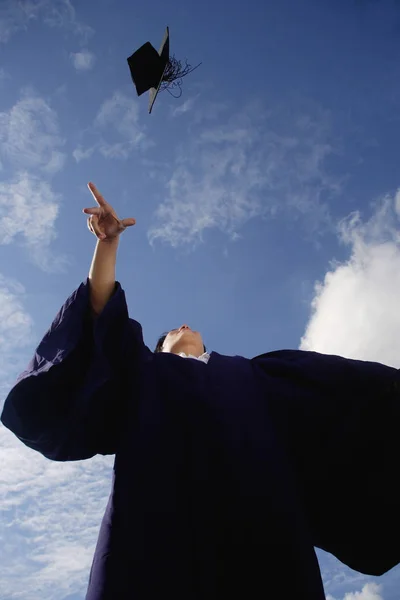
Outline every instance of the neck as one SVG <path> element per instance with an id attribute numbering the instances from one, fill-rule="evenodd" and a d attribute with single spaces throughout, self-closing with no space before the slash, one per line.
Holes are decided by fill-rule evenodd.
<path id="1" fill-rule="evenodd" d="M 181 353 L 182 352 L 186 354 L 186 355 L 190 355 L 189 354 L 193 356 L 198 357 L 202 355 L 204 351 L 203 347 L 199 348 L 199 346 L 195 344 L 185 343 L 177 343 L 171 348 L 171 352 L 177 354 Z"/>

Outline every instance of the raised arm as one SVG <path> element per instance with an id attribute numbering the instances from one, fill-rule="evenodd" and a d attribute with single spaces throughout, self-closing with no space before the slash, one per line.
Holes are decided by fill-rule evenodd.
<path id="1" fill-rule="evenodd" d="M 116 260 L 119 242 L 119 236 L 126 228 L 135 224 L 135 219 L 131 218 L 120 220 L 111 205 L 107 203 L 102 195 L 93 183 L 89 183 L 88 186 L 98 206 L 90 208 L 83 209 L 84 213 L 90 215 L 88 219 L 88 224 L 89 230 L 97 237 L 97 242 L 89 274 L 91 305 L 95 315 L 99 315 L 102 311 L 114 292 L 115 288 L 116 272 Z"/>
<path id="2" fill-rule="evenodd" d="M 125 373 L 128 369 L 131 376 L 140 369 L 140 363 L 146 353 L 140 324 L 129 317 L 124 293 L 119 283 L 115 281 L 115 265 L 119 234 L 127 227 L 134 224 L 134 219 L 119 220 L 111 206 L 107 204 L 94 186 L 89 186 L 99 206 L 83 211 L 90 215 L 88 226 L 98 239 L 88 280 L 80 285 L 65 302 L 37 347 L 29 364 L 7 396 L 1 416 L 1 422 L 27 446 L 41 453 L 47 458 L 58 461 L 81 460 L 97 454 L 112 454 L 116 452 L 132 390 L 127 388 Z M 91 308 L 98 315 L 94 321 L 90 316 Z"/>

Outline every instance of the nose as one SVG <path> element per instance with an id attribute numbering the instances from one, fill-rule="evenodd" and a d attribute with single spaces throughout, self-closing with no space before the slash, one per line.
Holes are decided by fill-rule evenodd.
<path id="1" fill-rule="evenodd" d="M 187 324 L 183 324 L 179 329 L 179 331 L 181 331 L 185 329 L 189 329 L 190 331 L 190 327 Z"/>

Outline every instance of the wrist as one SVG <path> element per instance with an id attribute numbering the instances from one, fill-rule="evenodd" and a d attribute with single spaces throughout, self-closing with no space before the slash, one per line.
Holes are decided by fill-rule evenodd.
<path id="1" fill-rule="evenodd" d="M 102 240 L 98 240 L 98 244 L 103 246 L 118 246 L 119 242 L 119 236 L 120 238 L 119 234 L 118 236 L 111 238 L 107 238 Z"/>

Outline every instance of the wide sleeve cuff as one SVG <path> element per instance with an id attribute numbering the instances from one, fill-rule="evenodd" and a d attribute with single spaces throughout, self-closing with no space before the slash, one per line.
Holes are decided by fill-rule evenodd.
<path id="1" fill-rule="evenodd" d="M 338 356 L 295 350 L 283 350 L 262 355 L 252 360 L 258 374 L 264 401 L 278 437 L 286 450 L 289 463 L 296 479 L 300 499 L 307 517 L 314 545 L 330 553 L 355 570 L 372 575 L 381 575 L 400 562 L 400 520 L 399 516 L 400 492 L 397 477 L 400 460 L 400 370 L 379 363 L 348 359 Z"/>
<path id="2" fill-rule="evenodd" d="M 28 446 L 55 460 L 77 460 L 90 457 L 97 453 L 114 453 L 120 421 L 123 416 L 123 392 L 120 388 L 124 379 L 122 375 L 127 358 L 132 361 L 131 369 L 137 368 L 144 346 L 141 327 L 139 323 L 129 318 L 124 291 L 117 282 L 112 296 L 99 317 L 93 318 L 91 314 L 88 279 L 72 293 L 61 308 L 37 348 L 27 367 L 18 377 L 16 383 L 6 399 L 1 417 L 3 424 Z"/>

